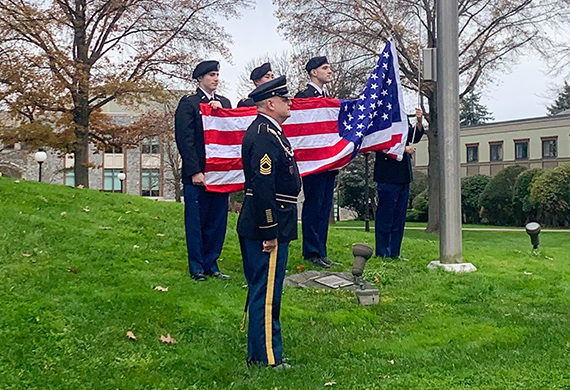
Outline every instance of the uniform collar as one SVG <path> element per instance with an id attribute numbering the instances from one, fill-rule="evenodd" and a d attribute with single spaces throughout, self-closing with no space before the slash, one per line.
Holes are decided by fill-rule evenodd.
<path id="1" fill-rule="evenodd" d="M 311 82 L 307 83 L 318 91 L 321 96 L 325 96 L 325 93 L 328 94 L 328 91 L 327 93 L 326 88 L 321 88 L 316 84 L 311 81 Z"/>
<path id="2" fill-rule="evenodd" d="M 200 87 L 197 88 L 201 91 L 202 91 L 203 94 L 210 100 L 211 100 L 215 99 L 215 92 L 211 94 L 211 95 L 206 92 Z"/>
<path id="3" fill-rule="evenodd" d="M 282 132 L 282 128 L 281 127 L 276 120 L 265 114 L 261 113 L 258 114 L 261 115 L 266 118 L 281 132 Z"/>

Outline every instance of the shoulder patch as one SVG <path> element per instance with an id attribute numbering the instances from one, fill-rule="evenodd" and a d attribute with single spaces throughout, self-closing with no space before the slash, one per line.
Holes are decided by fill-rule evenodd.
<path id="1" fill-rule="evenodd" d="M 260 163 L 260 173 L 263 175 L 269 175 L 271 174 L 272 166 L 272 161 L 268 155 L 269 154 L 266 154 L 261 158 Z"/>

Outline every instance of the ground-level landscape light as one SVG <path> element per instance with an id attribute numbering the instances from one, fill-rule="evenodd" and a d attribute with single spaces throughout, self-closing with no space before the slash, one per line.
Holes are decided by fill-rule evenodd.
<path id="1" fill-rule="evenodd" d="M 530 237 L 531 239 L 531 244 L 533 245 L 533 249 L 536 250 L 538 247 L 540 242 L 539 239 L 539 235 L 541 231 L 541 228 L 539 223 L 535 222 L 530 222 L 525 226 L 526 232 Z"/>
<path id="2" fill-rule="evenodd" d="M 47 159 L 47 155 L 43 148 L 39 148 L 38 150 L 39 151 L 35 153 L 35 160 L 38 162 L 39 166 L 39 182 L 43 181 L 42 180 L 42 163 Z"/>

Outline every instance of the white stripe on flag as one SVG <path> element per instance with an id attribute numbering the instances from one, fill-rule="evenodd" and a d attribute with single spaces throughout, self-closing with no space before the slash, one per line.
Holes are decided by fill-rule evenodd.
<path id="1" fill-rule="evenodd" d="M 245 182 L 243 170 L 231 170 L 229 171 L 213 171 L 205 173 L 206 182 L 210 185 L 223 185 L 240 184 Z"/>
<path id="2" fill-rule="evenodd" d="M 289 140 L 293 149 L 293 150 L 308 149 L 323 148 L 327 148 L 335 145 L 338 141 L 342 139 L 338 134 L 330 134 L 319 134 L 302 136 L 290 137 Z"/>
<path id="3" fill-rule="evenodd" d="M 228 159 L 237 158 L 241 158 L 241 144 L 233 145 L 208 144 L 205 149 L 206 149 L 206 159 L 211 158 L 224 158 Z"/>
<path id="4" fill-rule="evenodd" d="M 336 107 L 323 107 L 325 108 L 320 108 L 301 110 L 291 110 L 291 117 L 287 119 L 284 123 L 284 125 L 291 125 L 311 123 L 319 122 L 332 121 L 337 122 L 340 108 Z"/>
<path id="5" fill-rule="evenodd" d="M 242 117 L 238 116 L 234 117 L 225 117 L 207 116 L 203 116 L 203 128 L 207 130 L 229 131 L 232 132 L 238 130 L 245 131 L 254 120 L 255 120 L 256 116 L 246 116 Z"/>
<path id="6" fill-rule="evenodd" d="M 340 160 L 345 157 L 349 155 L 353 152 L 354 148 L 354 144 L 350 142 L 345 147 L 340 153 L 330 158 L 321 160 L 307 161 L 297 161 L 298 166 L 300 174 L 304 174 L 306 172 L 310 172 L 315 170 L 318 168 L 336 161 Z"/>

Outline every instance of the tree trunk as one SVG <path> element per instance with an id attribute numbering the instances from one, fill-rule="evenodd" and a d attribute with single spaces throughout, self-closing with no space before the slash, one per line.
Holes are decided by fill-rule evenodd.
<path id="1" fill-rule="evenodd" d="M 76 107 L 74 116 L 75 130 L 75 134 L 77 139 L 74 151 L 75 162 L 74 163 L 75 185 L 81 185 L 85 188 L 89 188 L 89 136 L 88 132 L 90 108 L 86 99 L 83 104 L 79 103 Z"/>
<path id="2" fill-rule="evenodd" d="M 428 98 L 429 110 L 429 118 L 428 116 L 429 130 L 427 131 L 428 139 L 428 153 L 429 157 L 428 174 L 428 195 L 429 199 L 428 222 L 426 232 L 430 233 L 439 231 L 439 223 L 440 211 L 439 207 L 440 199 L 440 170 L 438 144 L 437 109 L 436 94 L 435 92 Z"/>
<path id="3" fill-rule="evenodd" d="M 181 202 L 182 193 L 181 178 L 181 171 L 176 171 L 178 172 L 174 172 L 174 183 L 175 197 L 175 201 L 179 203 Z"/>

